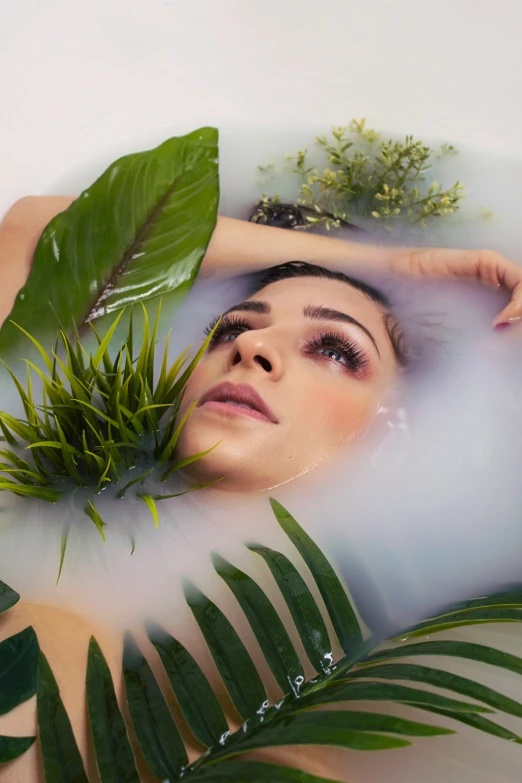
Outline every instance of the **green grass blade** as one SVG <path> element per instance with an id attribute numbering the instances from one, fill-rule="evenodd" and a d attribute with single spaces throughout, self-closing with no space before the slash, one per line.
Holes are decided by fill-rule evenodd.
<path id="1" fill-rule="evenodd" d="M 59 568 L 57 577 L 56 581 L 56 585 L 58 585 L 61 575 L 63 568 L 64 561 L 66 550 L 69 533 L 69 529 L 68 528 L 64 530 L 61 539 Z"/>
<path id="2" fill-rule="evenodd" d="M 53 362 L 48 354 L 40 343 L 27 331 L 18 324 L 11 320 L 10 323 L 12 324 L 26 336 L 33 344 L 37 349 L 42 357 L 48 369 L 52 374 L 53 370 Z"/>
<path id="3" fill-rule="evenodd" d="M 402 664 L 377 664 L 370 667 L 365 667 L 361 670 L 342 675 L 345 679 L 378 678 L 389 680 L 398 680 L 418 682 L 444 689 L 475 699 L 503 712 L 522 718 L 522 704 L 490 688 L 472 680 L 449 672 L 417 664 Z"/>
<path id="4" fill-rule="evenodd" d="M 275 515 L 282 529 L 296 547 L 307 565 L 318 587 L 331 619 L 335 632 L 344 651 L 348 654 L 353 654 L 361 647 L 363 640 L 360 626 L 347 594 L 340 581 L 325 555 L 283 506 L 271 497 L 270 502 Z"/>
<path id="5" fill-rule="evenodd" d="M 36 484 L 44 487 L 48 482 L 39 474 L 32 470 L 28 470 L 19 468 L 11 468 L 4 464 L 0 464 L 0 473 L 4 473 L 16 479 L 23 484 L 30 486 Z"/>
<path id="6" fill-rule="evenodd" d="M 340 783 L 335 781 L 304 772 L 294 768 L 261 762 L 237 760 L 232 760 L 217 765 L 208 767 L 195 774 L 191 774 L 190 779 L 191 783 Z"/>
<path id="7" fill-rule="evenodd" d="M 103 521 L 95 507 L 89 499 L 87 504 L 84 508 L 84 513 L 93 521 L 101 536 L 104 544 L 106 541 L 106 537 L 104 531 L 105 526 L 106 528 L 106 523 Z"/>
<path id="8" fill-rule="evenodd" d="M 142 343 L 138 358 L 136 365 L 135 379 L 146 378 L 147 374 L 150 333 L 150 326 L 147 309 L 141 301 L 141 305 L 143 313 L 143 328 Z M 137 394 L 138 389 L 134 387 L 134 393 Z"/>
<path id="9" fill-rule="evenodd" d="M 69 445 L 66 439 L 60 424 L 59 420 L 55 415 L 55 422 L 62 450 L 62 454 L 65 466 L 69 475 L 75 482 L 78 486 L 83 486 L 84 482 L 76 466 L 73 456 L 74 452 L 79 451 L 74 447 Z"/>
<path id="10" fill-rule="evenodd" d="M 48 502 L 53 503 L 59 500 L 62 495 L 60 491 L 44 487 L 29 486 L 15 483 L 6 479 L 0 479 L 0 491 L 10 491 L 17 495 L 31 497 Z"/>
<path id="11" fill-rule="evenodd" d="M 37 737 L 14 737 L 0 736 L 0 765 L 11 762 L 25 753 L 34 742 Z"/>
<path id="12" fill-rule="evenodd" d="M 282 621 L 269 599 L 255 581 L 220 556 L 214 553 L 212 559 L 215 570 L 230 588 L 240 605 L 255 635 L 270 669 L 284 694 L 291 692 L 298 695 L 305 680 L 302 664 Z"/>
<path id="13" fill-rule="evenodd" d="M 107 331 L 91 361 L 94 367 L 97 369 L 102 361 L 105 354 L 120 320 L 126 308 L 122 308 Z"/>
<path id="14" fill-rule="evenodd" d="M 33 696 L 36 690 L 36 669 L 38 660 L 39 648 L 36 634 L 31 626 L 24 630 L 6 639 L 0 643 L 0 715 L 5 714 Z"/>
<path id="15" fill-rule="evenodd" d="M 162 629 L 156 626 L 148 629 L 149 639 L 158 652 L 182 712 L 193 734 L 203 745 L 210 747 L 217 744 L 230 732 L 224 713 L 208 681 L 198 664 L 184 646 Z"/>
<path id="16" fill-rule="evenodd" d="M 157 529 L 159 525 L 159 520 L 158 513 L 155 500 L 150 494 L 145 493 L 141 493 L 136 496 L 143 500 L 148 507 L 150 511 L 154 521 L 155 527 Z"/>
<path id="17" fill-rule="evenodd" d="M 91 637 L 88 656 L 87 675 L 87 702 L 90 726 L 93 739 L 98 769 L 102 783 L 140 783 L 134 757 L 127 733 L 125 722 L 119 708 L 110 671 L 102 652 L 94 637 Z"/>
<path id="18" fill-rule="evenodd" d="M 118 422 L 93 405 L 84 401 L 80 399 L 74 399 L 73 401 L 78 403 L 90 409 L 103 419 L 113 426 L 117 428 L 119 426 Z"/>
<path id="19" fill-rule="evenodd" d="M 175 472 L 199 460 L 205 456 L 213 451 L 221 442 L 220 440 L 219 442 L 207 450 L 203 451 L 191 456 L 175 462 L 160 476 L 160 481 L 163 481 L 167 479 L 171 473 Z"/>
<path id="20" fill-rule="evenodd" d="M 310 591 L 300 574 L 286 556 L 269 548 L 256 544 L 247 547 L 252 551 L 258 554 L 265 560 L 274 578 L 289 609 L 309 660 L 317 671 L 328 671 L 333 664 L 333 658 L 332 647 L 322 615 Z"/>
<path id="21" fill-rule="evenodd" d="M 155 468 L 151 468 L 130 481 L 117 493 L 116 498 L 120 499 L 123 497 L 128 489 L 135 484 L 143 480 L 146 476 L 150 475 Z"/>
<path id="22" fill-rule="evenodd" d="M 239 714 L 244 718 L 248 718 L 268 706 L 266 691 L 254 663 L 234 628 L 220 609 L 192 584 L 186 581 L 184 587 L 185 597 L 204 636 L 220 675 Z"/>
<path id="23" fill-rule="evenodd" d="M 168 461 L 172 459 L 175 448 L 183 427 L 191 413 L 197 405 L 197 401 L 195 401 L 189 408 L 183 417 L 166 444 L 160 446 L 161 451 L 158 457 L 160 461 Z"/>
<path id="24" fill-rule="evenodd" d="M 16 440 L 11 433 L 7 426 L 0 415 L 0 428 L 2 432 L 4 438 L 6 442 L 10 445 L 16 444 Z"/>
<path id="25" fill-rule="evenodd" d="M 46 781 L 54 783 L 89 783 L 84 767 L 82 758 L 75 740 L 70 721 L 61 698 L 58 686 L 48 663 L 44 655 L 40 653 L 38 664 L 37 691 L 37 708 L 39 737 Z"/>
<path id="26" fill-rule="evenodd" d="M 18 378 L 10 368 L 4 361 L 0 359 L 0 362 L 5 368 L 11 377 L 15 385 L 19 395 L 22 401 L 27 418 L 30 424 L 31 410 L 31 405 L 29 397 Z M 29 366 L 27 366 L 28 375 L 30 371 Z"/>
<path id="27" fill-rule="evenodd" d="M 175 497 L 179 497 L 193 491 L 197 490 L 204 489 L 222 480 L 223 479 L 219 479 L 212 482 L 196 484 L 192 485 L 186 490 L 176 493 L 167 494 L 163 495 L 154 495 L 154 500 L 159 501 L 170 499 Z"/>
<path id="28" fill-rule="evenodd" d="M 0 614 L 1 614 L 8 610 L 18 603 L 20 599 L 20 595 L 15 591 L 11 589 L 8 585 L 1 581 L 0 582 Z"/>
<path id="29" fill-rule="evenodd" d="M 150 341 L 148 356 L 148 360 L 146 372 L 147 383 L 150 389 L 153 389 L 154 385 L 154 372 L 155 348 L 161 315 L 162 307 L 162 300 L 160 299 L 157 309 L 155 321 Z"/>
<path id="30" fill-rule="evenodd" d="M 170 389 L 167 388 L 164 393 L 164 401 L 172 404 L 181 391 L 185 386 L 192 373 L 207 349 L 217 326 L 217 323 L 215 328 L 210 332 L 197 352 L 195 356 L 181 376 L 172 386 Z M 167 378 L 167 383 L 169 382 L 169 378 Z"/>
<path id="31" fill-rule="evenodd" d="M 127 633 L 125 640 L 123 659 L 123 670 L 127 702 L 141 750 L 153 774 L 161 780 L 177 779 L 182 769 L 188 765 L 188 758 L 185 747 L 160 688 L 149 665 L 132 638 Z"/>

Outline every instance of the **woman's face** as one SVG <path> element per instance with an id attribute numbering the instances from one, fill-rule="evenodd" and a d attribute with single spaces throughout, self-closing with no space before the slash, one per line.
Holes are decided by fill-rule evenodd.
<path id="1" fill-rule="evenodd" d="M 183 459 L 206 450 L 219 443 L 210 453 L 186 469 L 190 479 L 200 483 L 223 478 L 215 488 L 243 492 L 266 489 L 285 482 L 309 470 L 362 434 L 376 414 L 381 400 L 398 366 L 384 322 L 384 309 L 365 295 L 343 282 L 320 278 L 305 277 L 282 280 L 269 285 L 225 314 L 218 326 L 208 350 L 188 381 L 181 414 L 198 401 L 181 432 L 176 458 Z"/>

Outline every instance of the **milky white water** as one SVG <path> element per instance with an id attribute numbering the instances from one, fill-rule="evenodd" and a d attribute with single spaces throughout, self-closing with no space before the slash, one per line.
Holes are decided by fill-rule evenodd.
<path id="1" fill-rule="evenodd" d="M 498 589 L 522 580 L 521 468 L 522 422 L 522 328 L 496 334 L 490 326 L 494 315 L 507 300 L 504 294 L 472 283 L 440 282 L 425 283 L 369 278 L 362 268 L 359 276 L 388 292 L 405 330 L 412 357 L 411 366 L 382 407 L 369 433 L 356 445 L 307 476 L 268 493 L 280 500 L 335 561 L 346 579 L 363 620 L 372 631 L 384 636 L 450 602 Z M 160 504 L 160 528 L 156 531 L 145 504 L 100 498 L 96 506 L 108 525 L 106 546 L 74 500 L 60 509 L 2 496 L 0 577 L 28 599 L 72 607 L 121 627 L 152 616 L 159 619 L 179 613 L 178 628 L 186 618 L 180 577 L 188 576 L 219 604 L 228 608 L 226 589 L 211 569 L 209 553 L 215 549 L 263 583 L 272 598 L 276 596 L 263 565 L 245 549 L 244 542 L 256 541 L 286 552 L 298 565 L 299 559 L 275 523 L 265 494 L 241 500 L 207 490 Z M 465 211 L 422 236 L 425 243 L 494 248 L 517 260 L 520 256 L 518 207 L 522 201 L 522 162 L 478 155 L 469 151 L 441 163 L 439 178 L 446 185 L 460 178 L 470 191 Z M 233 131 L 222 134 L 222 213 L 244 217 L 259 194 L 255 165 L 275 160 L 303 145 L 314 133 L 292 130 L 255 136 Z M 199 282 L 173 320 L 173 358 L 191 342 L 197 345 L 209 320 L 247 292 L 247 282 L 241 280 Z M 423 743 L 422 755 L 393 751 L 396 779 L 402 781 L 407 757 L 412 780 L 439 780 L 422 776 L 426 751 L 452 756 L 451 738 L 443 746 Z M 515 781 L 519 763 L 503 743 L 488 752 L 471 781 L 493 780 L 496 752 L 502 755 L 506 780 Z M 93 165 L 54 186 L 53 192 L 77 192 L 101 171 Z M 55 588 L 61 533 L 66 523 L 72 524 L 62 578 Z M 382 770 L 381 753 L 354 762 L 353 775 Z M 470 732 L 468 754 L 479 757 L 481 738 Z M 131 148 L 150 146 L 168 135 L 163 134 Z M 488 220 L 479 217 L 482 205 L 494 213 Z M 449 781 L 467 781 L 463 773 Z M 493 632 L 500 647 L 501 631 Z M 137 545 L 131 557 L 131 537 Z"/>

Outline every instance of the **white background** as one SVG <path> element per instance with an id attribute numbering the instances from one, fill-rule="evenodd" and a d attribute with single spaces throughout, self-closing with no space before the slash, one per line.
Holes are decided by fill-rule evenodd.
<path id="1" fill-rule="evenodd" d="M 439 137 L 485 149 L 518 154 L 522 135 L 522 7 L 519 0 L 320 0 L 118 0 L 0 0 L 0 214 L 23 193 L 43 193 L 75 166 L 135 136 L 178 124 L 188 129 L 199 124 L 236 125 L 320 124 L 341 123 L 363 115 L 383 129 Z"/>

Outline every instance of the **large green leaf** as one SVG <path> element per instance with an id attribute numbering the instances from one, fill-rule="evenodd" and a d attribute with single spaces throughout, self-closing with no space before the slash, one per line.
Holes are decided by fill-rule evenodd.
<path id="1" fill-rule="evenodd" d="M 16 604 L 20 599 L 20 595 L 3 582 L 0 581 L 0 614 L 6 611 Z"/>
<path id="2" fill-rule="evenodd" d="M 34 695 L 36 691 L 36 673 L 38 660 L 39 648 L 35 632 L 31 626 L 12 636 L 0 643 L 0 715 L 5 714 Z"/>
<path id="3" fill-rule="evenodd" d="M 82 759 L 72 729 L 70 721 L 60 696 L 59 689 L 51 669 L 44 655 L 40 653 L 38 665 L 37 706 L 39 737 L 46 783 L 88 783 Z"/>
<path id="4" fill-rule="evenodd" d="M 353 654 L 362 646 L 362 634 L 358 620 L 345 591 L 333 568 L 326 557 L 320 549 L 297 522 L 279 502 L 271 497 L 270 502 L 275 515 L 281 527 L 296 547 L 309 568 L 322 596 L 341 646 L 347 654 Z"/>
<path id="5" fill-rule="evenodd" d="M 209 747 L 220 742 L 222 738 L 230 733 L 224 713 L 207 679 L 196 661 L 183 645 L 165 631 L 157 626 L 149 626 L 148 633 L 150 640 L 158 652 L 183 714 L 194 736 L 204 745 Z"/>
<path id="6" fill-rule="evenodd" d="M 192 783 L 231 783 L 337 783 L 335 781 L 309 774 L 293 768 L 259 762 L 236 760 L 231 760 L 216 766 L 209 767 L 202 770 L 198 774 L 189 776 Z"/>
<path id="7" fill-rule="evenodd" d="M 255 666 L 243 643 L 230 622 L 216 605 L 212 602 L 195 586 L 188 582 L 184 585 L 186 599 L 204 636 L 222 679 L 237 710 L 242 717 L 247 718 L 268 706 L 266 691 Z"/>
<path id="8" fill-rule="evenodd" d="M 245 614 L 252 628 L 269 666 L 284 694 L 290 691 L 297 696 L 305 680 L 304 672 L 301 662 L 282 621 L 267 596 L 254 580 L 215 553 L 212 559 L 216 570 L 233 592 Z"/>
<path id="9" fill-rule="evenodd" d="M 14 737 L 0 736 L 0 765 L 13 761 L 27 751 L 29 747 L 31 747 L 36 738 L 34 737 Z"/>
<path id="10" fill-rule="evenodd" d="M 98 769 L 102 783 L 139 783 L 139 778 L 124 719 L 119 708 L 109 668 L 99 646 L 94 637 L 91 637 L 88 656 L 87 675 L 87 704 Z"/>
<path id="11" fill-rule="evenodd" d="M 43 341 L 55 337 L 58 320 L 68 328 L 72 319 L 79 325 L 139 300 L 188 290 L 196 276 L 215 225 L 218 201 L 217 129 L 202 128 L 185 136 L 172 138 L 152 150 L 126 156 L 118 160 L 63 213 L 54 218 L 45 230 L 38 244 L 28 281 L 16 299 L 10 318 Z M 6 322 L 0 332 L 0 355 L 12 348 L 23 337 L 12 323 Z"/>
<path id="12" fill-rule="evenodd" d="M 317 671 L 328 671 L 333 663 L 332 647 L 322 615 L 310 591 L 300 574 L 286 556 L 272 549 L 257 544 L 250 545 L 249 549 L 263 557 L 274 577 L 284 599 L 290 611 L 304 647 L 310 661 Z"/>
<path id="13" fill-rule="evenodd" d="M 188 759 L 184 745 L 163 695 L 148 663 L 132 638 L 126 634 L 124 649 L 123 669 L 126 693 L 129 709 L 141 750 L 152 772 L 161 780 L 171 778 L 176 779 L 183 768 L 188 765 Z"/>

